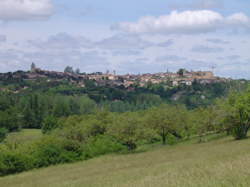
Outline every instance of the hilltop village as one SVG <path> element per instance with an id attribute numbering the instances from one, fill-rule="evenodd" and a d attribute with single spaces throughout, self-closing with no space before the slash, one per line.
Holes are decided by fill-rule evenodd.
<path id="1" fill-rule="evenodd" d="M 18 71 L 13 73 L 4 73 L 0 74 L 0 79 L 3 80 L 19 79 L 28 80 L 47 79 L 47 81 L 57 81 L 68 80 L 79 85 L 81 87 L 85 87 L 85 80 L 94 80 L 96 85 L 105 86 L 105 85 L 114 86 L 123 86 L 126 88 L 133 86 L 143 87 L 149 84 L 157 84 L 164 83 L 170 86 L 175 86 L 184 85 L 191 86 L 195 81 L 201 84 L 209 84 L 217 82 L 225 82 L 229 80 L 229 79 L 222 78 L 215 76 L 213 72 L 209 71 L 189 71 L 182 69 L 175 73 L 171 72 L 165 72 L 150 74 L 152 73 L 140 74 L 133 74 L 117 75 L 114 70 L 111 74 L 108 70 L 106 73 L 98 72 L 89 74 L 77 72 L 73 71 L 73 68 L 69 67 L 65 68 L 65 72 L 50 71 L 44 70 L 37 68 L 32 63 L 31 70 L 26 72 L 22 71 Z M 70 68 L 69 72 L 66 68 Z"/>

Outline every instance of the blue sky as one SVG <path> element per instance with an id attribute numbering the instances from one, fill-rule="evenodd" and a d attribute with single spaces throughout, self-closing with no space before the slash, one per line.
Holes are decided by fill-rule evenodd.
<path id="1" fill-rule="evenodd" d="M 186 68 L 190 70 L 209 70 L 214 66 L 216 75 L 237 78 L 250 78 L 250 0 L 136 0 L 128 0 L 124 1 L 110 0 L 105 1 L 99 0 L 0 0 L 0 72 L 14 71 L 21 69 L 25 70 L 29 69 L 31 62 L 35 62 L 40 68 L 62 71 L 67 64 L 79 69 L 84 72 L 115 70 L 119 73 L 131 73 L 160 72 L 168 70 L 175 71 L 180 68 Z"/>

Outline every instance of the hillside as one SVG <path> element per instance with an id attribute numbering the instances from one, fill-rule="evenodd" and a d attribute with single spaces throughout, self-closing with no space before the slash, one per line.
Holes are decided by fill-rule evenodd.
<path id="1" fill-rule="evenodd" d="M 87 161 L 73 164 L 63 165 L 37 170 L 15 175 L 0 178 L 0 182 L 1 186 L 10 187 L 41 187 L 45 186 L 50 187 L 64 187 L 69 186 L 73 187 L 82 186 L 86 187 L 91 186 L 113 186 L 130 187 L 134 186 L 138 187 L 143 186 L 163 186 L 184 187 L 188 186 L 193 187 L 203 186 L 207 187 L 226 186 L 226 187 L 233 186 L 250 186 L 250 156 L 250 140 L 236 141 L 232 141 L 232 138 L 223 138 L 218 140 L 214 140 L 207 143 L 199 144 L 195 143 L 189 144 L 186 143 L 170 147 L 166 147 L 160 146 L 146 152 L 126 155 L 112 155 L 104 156 Z"/>

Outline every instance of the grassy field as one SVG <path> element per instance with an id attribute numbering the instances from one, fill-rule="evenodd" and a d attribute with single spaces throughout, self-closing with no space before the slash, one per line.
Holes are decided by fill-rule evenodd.
<path id="1" fill-rule="evenodd" d="M 103 187 L 156 187 L 208 187 L 237 187 L 250 186 L 250 140 L 234 141 L 230 138 L 223 138 L 218 140 L 214 140 L 207 143 L 199 144 L 184 144 L 168 147 L 158 146 L 147 152 L 124 155 L 110 155 L 104 156 L 87 161 L 77 163 L 51 167 L 10 176 L 0 178 L 0 185 L 6 187 L 88 187 L 96 186 Z"/>
<path id="2" fill-rule="evenodd" d="M 5 141 L 5 143 L 15 144 L 24 143 L 28 142 L 33 141 L 42 137 L 42 133 L 41 130 L 37 129 L 24 129 L 19 132 L 10 133 L 6 138 Z"/>

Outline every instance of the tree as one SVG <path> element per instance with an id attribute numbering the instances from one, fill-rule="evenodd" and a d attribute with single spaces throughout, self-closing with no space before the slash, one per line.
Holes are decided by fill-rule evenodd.
<path id="1" fill-rule="evenodd" d="M 45 115 L 45 106 L 44 101 L 42 98 L 43 96 L 36 94 L 31 94 L 24 102 L 23 119 L 24 123 L 24 127 L 33 128 L 41 128 L 43 119 Z"/>
<path id="2" fill-rule="evenodd" d="M 69 116 L 71 111 L 70 110 L 69 101 L 66 97 L 60 96 L 62 97 L 58 96 L 55 102 L 53 109 L 53 115 L 57 117 L 64 117 Z"/>
<path id="3" fill-rule="evenodd" d="M 185 120 L 185 116 L 181 108 L 177 106 L 173 106 L 163 105 L 163 106 L 155 108 L 149 110 L 149 114 L 146 116 L 147 120 L 146 120 L 147 125 L 154 129 L 158 135 L 160 135 L 162 140 L 162 144 L 166 145 L 167 141 L 167 135 L 171 134 L 172 135 L 178 138 L 182 138 L 180 132 L 184 126 Z"/>
<path id="4" fill-rule="evenodd" d="M 67 66 L 64 71 L 66 73 L 70 73 L 74 74 L 74 72 L 73 67 Z"/>
<path id="5" fill-rule="evenodd" d="M 226 104 L 225 110 L 227 110 L 227 114 L 225 120 L 225 122 L 230 130 L 231 134 L 235 137 L 236 140 L 238 140 L 246 138 L 250 127 L 250 91 L 249 89 L 246 93 L 242 94 L 234 94 L 230 96 Z"/>
<path id="6" fill-rule="evenodd" d="M 136 112 L 132 113 L 133 112 L 128 112 L 116 116 L 114 119 L 113 123 L 111 123 L 108 127 L 107 134 L 111 136 L 116 138 L 118 141 L 127 146 L 128 150 L 135 150 L 139 141 L 148 140 L 152 137 L 152 133 L 148 131 L 149 129 L 144 126 L 142 122 L 143 122 Z"/>
<path id="7" fill-rule="evenodd" d="M 80 69 L 78 67 L 75 71 L 76 74 L 80 74 Z"/>
<path id="8" fill-rule="evenodd" d="M 184 69 L 179 69 L 177 73 L 179 76 L 183 77 L 186 70 Z"/>
<path id="9" fill-rule="evenodd" d="M 193 111 L 192 113 L 192 117 L 191 121 L 194 126 L 195 130 L 195 132 L 199 137 L 199 143 L 204 142 L 203 137 L 209 133 L 213 133 L 217 132 L 218 129 L 219 131 L 219 125 L 221 124 L 222 120 L 220 113 L 220 111 L 216 109 L 216 106 L 209 106 L 211 107 L 203 108 L 199 108 Z"/>
<path id="10" fill-rule="evenodd" d="M 17 108 L 13 107 L 10 108 L 4 111 L 0 111 L 0 128 L 5 128 L 9 130 L 10 131 L 16 131 L 20 129 L 20 114 L 18 112 Z"/>

